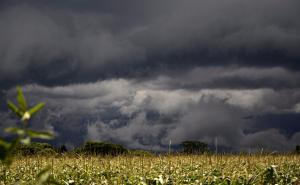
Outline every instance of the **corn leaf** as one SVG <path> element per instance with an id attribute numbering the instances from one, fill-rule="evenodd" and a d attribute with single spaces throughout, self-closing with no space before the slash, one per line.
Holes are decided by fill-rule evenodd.
<path id="1" fill-rule="evenodd" d="M 23 138 L 19 141 L 22 143 L 26 145 L 30 144 L 31 140 L 31 139 L 28 135 L 28 137 Z"/>
<path id="2" fill-rule="evenodd" d="M 24 112 L 27 110 L 27 103 L 24 96 L 21 88 L 19 87 L 17 87 L 17 100 L 19 104 L 21 110 Z"/>
<path id="3" fill-rule="evenodd" d="M 11 164 L 13 160 L 13 156 L 12 154 L 17 145 L 19 144 L 20 140 L 21 139 L 17 138 L 13 140 L 9 145 L 9 146 L 7 150 L 7 155 L 4 161 L 4 162 L 7 166 L 11 165 Z"/>
<path id="4" fill-rule="evenodd" d="M 29 110 L 30 115 L 32 116 L 33 115 L 45 106 L 45 103 L 40 103 L 34 106 L 34 107 Z"/>
<path id="5" fill-rule="evenodd" d="M 51 173 L 50 168 L 51 170 L 50 166 L 47 166 L 47 167 L 43 169 L 43 170 L 38 173 L 37 178 L 37 185 L 42 185 L 46 183 L 49 178 L 49 177 Z"/>
<path id="6" fill-rule="evenodd" d="M 25 130 L 19 128 L 13 127 L 8 127 L 10 128 L 6 128 L 5 131 L 9 133 L 16 134 L 21 136 L 25 134 Z"/>
<path id="7" fill-rule="evenodd" d="M 6 159 L 7 155 L 7 147 L 5 147 L 5 145 L 0 144 L 0 160 L 3 161 Z"/>
<path id="8" fill-rule="evenodd" d="M 10 146 L 9 143 L 8 143 L 4 140 L 0 138 L 0 146 L 2 146 L 6 148 L 8 148 Z"/>
<path id="9" fill-rule="evenodd" d="M 5 159 L 7 158 L 8 150 L 9 146 L 11 145 L 4 140 L 0 138 L 0 159 L 1 161 L 5 161 Z"/>
<path id="10" fill-rule="evenodd" d="M 51 176 L 51 166 L 47 165 L 49 166 L 47 166 L 39 172 L 37 176 L 36 177 L 36 184 L 39 185 L 50 184 L 57 185 L 61 185 L 61 183 L 57 182 L 54 178 L 52 174 Z"/>
<path id="11" fill-rule="evenodd" d="M 22 111 L 18 110 L 20 109 L 10 101 L 8 99 L 7 103 L 10 110 L 11 109 L 18 117 L 22 117 Z"/>
<path id="12" fill-rule="evenodd" d="M 31 130 L 27 130 L 27 135 L 31 137 L 32 138 L 47 139 L 52 139 L 53 137 L 53 135 L 47 132 L 40 132 Z"/>

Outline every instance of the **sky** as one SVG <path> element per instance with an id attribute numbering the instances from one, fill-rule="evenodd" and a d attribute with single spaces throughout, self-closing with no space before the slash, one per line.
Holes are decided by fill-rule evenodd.
<path id="1" fill-rule="evenodd" d="M 162 151 L 166 150 L 170 141 L 175 146 L 186 140 L 197 140 L 213 145 L 216 137 L 220 146 L 235 151 L 265 149 L 275 151 L 291 151 L 300 141 L 300 0 L 186 0 L 154 0 L 150 1 L 130 0 L 125 1 L 119 0 L 104 1 L 100 0 L 25 0 L 0 0 L 0 110 L 1 130 L 6 127 L 19 124 L 6 107 L 6 99 L 15 99 L 17 84 L 22 87 L 27 98 L 31 105 L 42 101 L 46 102 L 46 107 L 31 121 L 30 126 L 35 129 L 51 131 L 55 136 L 53 143 L 71 148 L 89 140 L 114 142 L 132 148 Z M 1 135 L 6 136 L 2 130 Z"/>

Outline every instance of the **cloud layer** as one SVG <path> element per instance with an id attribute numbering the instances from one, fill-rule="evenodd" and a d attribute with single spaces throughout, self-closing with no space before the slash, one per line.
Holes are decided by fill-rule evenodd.
<path id="1" fill-rule="evenodd" d="M 138 148 L 158 150 L 164 150 L 170 140 L 175 144 L 179 144 L 183 141 L 191 139 L 204 141 L 212 144 L 217 137 L 221 145 L 236 150 L 244 148 L 251 148 L 256 149 L 262 147 L 272 150 L 291 150 L 298 141 L 300 130 L 296 122 L 286 128 L 284 122 L 279 123 L 272 119 L 275 115 L 279 120 L 290 114 L 298 115 L 299 110 L 296 102 L 300 102 L 300 93 L 291 94 L 289 90 L 275 91 L 271 89 L 240 90 L 224 89 L 205 89 L 197 90 L 173 89 L 156 88 L 155 81 L 138 82 L 133 80 L 116 79 L 92 83 L 53 87 L 52 88 L 36 85 L 28 85 L 24 87 L 24 91 L 31 101 L 36 102 L 42 100 L 47 101 L 47 108 L 33 121 L 31 126 L 41 129 L 49 129 L 56 133 L 56 142 L 61 143 L 70 143 L 77 145 L 87 140 L 101 140 L 117 142 L 131 148 Z M 287 101 L 282 103 L 281 97 L 286 97 L 289 93 Z M 8 92 L 12 97 L 15 93 L 13 89 Z M 290 127 L 295 129 L 287 135 Z"/>
<path id="2" fill-rule="evenodd" d="M 6 109 L 5 99 L 14 97 L 14 86 L 21 83 L 32 102 L 47 100 L 47 108 L 32 123 L 33 127 L 51 130 L 57 134 L 56 142 L 61 144 L 76 145 L 86 140 L 107 140 L 120 143 L 132 148 L 164 150 L 170 139 L 176 144 L 189 139 L 201 140 L 213 144 L 214 139 L 218 138 L 221 145 L 235 150 L 264 147 L 274 150 L 290 150 L 299 142 L 300 82 L 300 24 L 298 20 L 300 3 L 298 0 L 230 0 L 222 2 L 216 0 L 192 1 L 174 0 L 143 2 L 137 0 L 108 2 L 92 0 L 85 2 L 79 0 L 51 1 L 30 0 L 25 2 L 15 0 L 0 1 L 0 117 L 5 123 L 1 127 L 15 123 Z"/>
<path id="3" fill-rule="evenodd" d="M 96 81 L 99 79 L 115 77 L 143 77 L 183 70 L 201 66 L 222 66 L 226 65 L 262 67 L 280 67 L 299 70 L 298 66 L 300 43 L 299 31 L 300 25 L 297 20 L 299 2 L 295 0 L 283 1 L 278 0 L 272 1 L 267 0 L 243 1 L 232 0 L 224 2 L 214 1 L 191 1 L 187 2 L 177 1 L 154 1 L 150 3 L 142 3 L 135 1 L 120 4 L 92 1 L 85 3 L 74 0 L 65 2 L 49 1 L 42 4 L 37 1 L 29 1 L 25 3 L 16 3 L 3 2 L 3 7 L 0 13 L 1 26 L 0 37 L 1 81 L 5 86 L 9 82 L 15 82 L 21 79 L 26 82 L 38 81 L 40 83 L 48 85 L 78 82 Z"/>

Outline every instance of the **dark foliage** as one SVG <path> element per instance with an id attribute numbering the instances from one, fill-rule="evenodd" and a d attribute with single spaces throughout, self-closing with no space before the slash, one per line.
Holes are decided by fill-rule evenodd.
<path id="1" fill-rule="evenodd" d="M 83 147 L 77 148 L 75 151 L 78 153 L 90 154 L 99 155 L 116 155 L 123 154 L 128 152 L 127 149 L 122 146 L 118 144 L 114 144 L 106 142 L 95 142 L 89 141 L 85 143 Z"/>
<path id="2" fill-rule="evenodd" d="M 198 141 L 186 141 L 182 142 L 183 151 L 184 153 L 193 154 L 200 154 L 208 151 L 208 145 L 205 143 Z"/>
<path id="3" fill-rule="evenodd" d="M 300 145 L 297 145 L 296 148 L 296 153 L 299 154 L 300 154 Z"/>
<path id="4" fill-rule="evenodd" d="M 132 150 L 128 151 L 129 156 L 130 155 L 137 156 L 152 156 L 155 154 L 151 152 L 146 150 Z"/>
<path id="5" fill-rule="evenodd" d="M 66 146 L 64 145 L 60 145 L 62 146 L 58 147 L 56 151 L 61 154 L 64 153 L 66 153 L 68 151 Z"/>
<path id="6" fill-rule="evenodd" d="M 0 158 L 2 161 L 5 157 L 7 153 L 7 152 L 4 146 L 2 145 L 0 145 Z"/>
<path id="7" fill-rule="evenodd" d="M 24 144 L 20 144 L 15 148 L 14 153 L 27 156 L 25 155 L 34 155 L 38 154 L 43 155 L 49 155 L 54 154 L 56 153 L 55 148 L 51 145 L 47 143 L 32 142 L 32 143 L 26 145 Z"/>

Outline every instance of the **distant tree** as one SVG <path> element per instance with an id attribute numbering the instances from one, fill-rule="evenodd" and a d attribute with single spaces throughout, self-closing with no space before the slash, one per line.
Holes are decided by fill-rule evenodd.
<path id="1" fill-rule="evenodd" d="M 196 154 L 203 153 L 208 151 L 208 145 L 205 143 L 198 141 L 184 141 L 183 143 L 182 141 L 183 152 L 186 153 L 192 154 L 192 153 Z"/>
<path id="2" fill-rule="evenodd" d="M 31 144 L 20 144 L 15 148 L 14 153 L 22 155 L 33 155 L 37 154 L 44 155 L 54 154 L 56 153 L 55 148 L 51 145 L 47 143 L 33 142 L 29 143 Z"/>
<path id="3" fill-rule="evenodd" d="M 61 146 L 57 148 L 57 152 L 60 153 L 64 153 L 68 151 L 66 146 L 65 145 L 61 145 Z"/>
<path id="4" fill-rule="evenodd" d="M 300 154 L 300 145 L 297 145 L 296 148 L 296 153 L 299 154 Z"/>
<path id="5" fill-rule="evenodd" d="M 92 154 L 99 155 L 116 155 L 126 153 L 128 152 L 127 149 L 120 145 L 106 142 L 96 142 L 88 141 L 81 147 L 76 149 L 75 151 L 78 153 Z"/>

